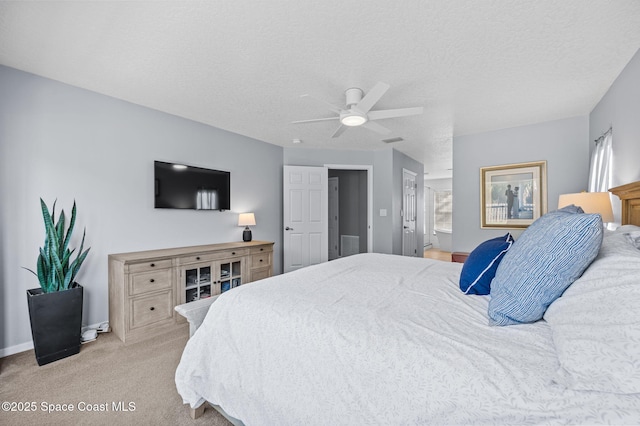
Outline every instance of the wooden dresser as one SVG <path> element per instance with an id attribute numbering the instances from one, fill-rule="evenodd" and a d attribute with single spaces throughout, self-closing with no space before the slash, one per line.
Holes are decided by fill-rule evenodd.
<path id="1" fill-rule="evenodd" d="M 124 342 L 137 341 L 145 337 L 169 331 L 184 324 L 184 320 L 178 320 L 174 310 L 174 306 L 213 296 L 243 284 L 269 277 L 273 274 L 273 242 L 252 241 L 248 242 L 227 243 L 116 254 L 108 255 L 109 269 L 109 321 L 113 332 Z"/>

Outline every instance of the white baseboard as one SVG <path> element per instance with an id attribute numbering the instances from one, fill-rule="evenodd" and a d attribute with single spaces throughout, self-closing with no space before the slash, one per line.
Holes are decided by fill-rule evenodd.
<path id="1" fill-rule="evenodd" d="M 0 358 L 1 358 L 22 352 L 34 349 L 33 341 L 29 341 L 24 343 L 4 348 L 0 348 Z M 91 325 L 82 327 L 82 332 L 92 328 L 96 329 L 105 321 L 97 323 Z"/>
<path id="2" fill-rule="evenodd" d="M 26 342 L 21 344 L 5 348 L 0 349 L 0 358 L 1 358 L 25 351 L 31 350 L 34 348 L 33 343 L 31 340 L 30 342 Z"/>
<path id="3" fill-rule="evenodd" d="M 81 332 L 84 332 L 90 329 L 98 329 L 100 325 L 109 321 L 104 321 L 102 322 L 101 322 L 93 324 L 87 326 L 83 326 Z"/>

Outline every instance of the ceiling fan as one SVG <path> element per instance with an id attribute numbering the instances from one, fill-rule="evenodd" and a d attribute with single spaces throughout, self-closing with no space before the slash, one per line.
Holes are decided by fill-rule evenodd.
<path id="1" fill-rule="evenodd" d="M 333 117 L 294 121 L 293 124 L 316 122 L 332 120 L 340 120 L 340 125 L 331 137 L 334 138 L 338 137 L 349 127 L 354 127 L 361 126 L 381 134 L 385 135 L 389 134 L 392 130 L 372 121 L 377 120 L 423 114 L 423 107 L 417 107 L 382 110 L 371 110 L 373 106 L 377 103 L 390 87 L 387 83 L 379 82 L 363 97 L 364 93 L 361 88 L 350 88 L 345 91 L 346 101 L 346 108 L 341 108 L 307 94 L 300 97 L 310 97 L 323 103 L 332 111 L 339 115 Z"/>

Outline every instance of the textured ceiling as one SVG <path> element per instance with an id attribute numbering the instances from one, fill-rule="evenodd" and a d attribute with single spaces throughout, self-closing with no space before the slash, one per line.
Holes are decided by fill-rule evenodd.
<path id="1" fill-rule="evenodd" d="M 292 139 L 302 139 L 302 147 L 341 149 L 379 149 L 386 146 L 380 139 L 400 136 L 405 140 L 391 146 L 424 163 L 429 176 L 444 176 L 452 166 L 452 136 L 588 114 L 640 46 L 640 0 L 531 0 L 346 1 L 220 0 L 203 2 L 53 1 L 0 2 L 0 64 L 8 66 L 279 145 L 292 146 Z M 424 115 L 377 121 L 393 131 L 384 137 L 364 128 L 352 128 L 336 139 L 330 138 L 338 123 L 291 124 L 292 121 L 333 115 L 321 103 L 299 96 L 307 93 L 342 107 L 345 89 L 358 86 L 366 92 L 380 80 L 392 86 L 374 109 L 425 106 Z"/>

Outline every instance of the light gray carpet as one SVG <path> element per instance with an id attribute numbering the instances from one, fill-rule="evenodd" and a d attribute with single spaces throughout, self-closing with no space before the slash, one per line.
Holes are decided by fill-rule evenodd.
<path id="1" fill-rule="evenodd" d="M 0 402 L 14 402 L 18 403 L 35 402 L 37 407 L 35 412 L 14 412 L 0 411 L 0 424 L 21 425 L 126 425 L 130 424 L 179 425 L 197 425 L 204 424 L 228 426 L 229 422 L 209 406 L 202 417 L 196 420 L 190 419 L 188 406 L 184 405 L 175 387 L 174 374 L 188 337 L 188 327 L 137 343 L 124 345 L 113 333 L 100 334 L 97 340 L 83 345 L 79 354 L 39 367 L 32 350 L 0 359 Z M 49 413 L 43 410 L 42 404 L 70 404 L 75 411 L 60 411 Z M 77 411 L 85 405 L 95 405 L 99 408 L 107 407 L 109 411 Z M 135 405 L 135 411 L 115 411 L 113 406 L 124 406 Z"/>

